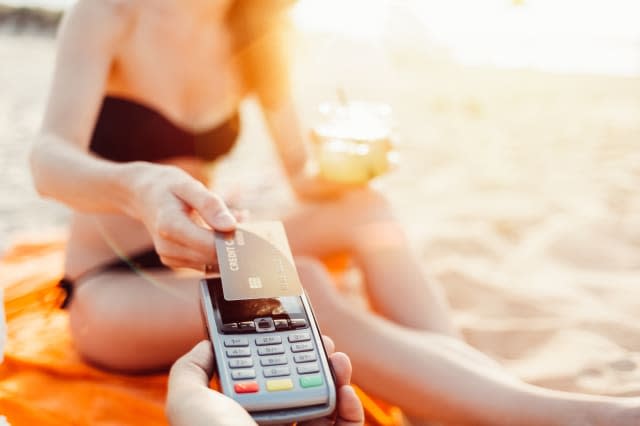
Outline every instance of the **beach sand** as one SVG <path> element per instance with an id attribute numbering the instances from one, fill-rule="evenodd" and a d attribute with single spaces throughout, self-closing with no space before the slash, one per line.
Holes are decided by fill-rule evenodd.
<path id="1" fill-rule="evenodd" d="M 430 277 L 444 286 L 456 320 L 468 342 L 495 358 L 525 381 L 557 389 L 616 395 L 640 395 L 640 204 L 640 78 L 557 75 L 534 72 L 459 67 L 435 52 L 419 55 L 402 46 L 380 51 L 355 43 L 300 39 L 294 71 L 295 94 L 303 120 L 312 122 L 316 103 L 334 96 L 337 86 L 343 87 L 350 99 L 386 101 L 394 108 L 401 160 L 397 170 L 373 183 L 390 199 Z M 40 121 L 52 69 L 54 42 L 46 37 L 1 35 L 0 44 L 0 248 L 21 233 L 42 233 L 63 229 L 67 216 L 65 208 L 38 199 L 31 186 L 26 164 L 28 147 Z M 245 206 L 260 207 L 263 216 L 286 205 L 289 195 L 277 186 L 282 178 L 254 103 L 244 105 L 244 131 L 238 148 L 217 171 L 216 187 L 222 191 L 263 192 L 262 201 L 248 195 L 241 198 Z"/>

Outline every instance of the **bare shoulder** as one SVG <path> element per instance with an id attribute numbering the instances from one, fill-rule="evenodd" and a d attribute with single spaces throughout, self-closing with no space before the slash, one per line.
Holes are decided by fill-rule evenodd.
<path id="1" fill-rule="evenodd" d="M 69 11 L 65 16 L 61 28 L 60 36 L 63 40 L 68 32 L 78 38 L 83 39 L 87 42 L 97 41 L 106 42 L 120 40 L 132 26 L 139 8 L 140 0 L 79 0 Z"/>

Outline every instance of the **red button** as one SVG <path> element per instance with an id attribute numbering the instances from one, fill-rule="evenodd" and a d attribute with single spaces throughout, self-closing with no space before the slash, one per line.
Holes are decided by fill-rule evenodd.
<path id="1" fill-rule="evenodd" d="M 244 382 L 234 383 L 234 389 L 236 393 L 253 393 L 258 392 L 259 388 L 258 383 L 255 381 L 248 381 Z"/>

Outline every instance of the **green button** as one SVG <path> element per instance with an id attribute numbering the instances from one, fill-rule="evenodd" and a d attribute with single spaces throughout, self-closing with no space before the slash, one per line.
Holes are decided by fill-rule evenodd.
<path id="1" fill-rule="evenodd" d="M 300 383 L 301 387 L 305 388 L 316 387 L 322 385 L 323 383 L 322 377 L 319 375 L 314 375 L 312 376 L 306 376 L 300 377 Z"/>

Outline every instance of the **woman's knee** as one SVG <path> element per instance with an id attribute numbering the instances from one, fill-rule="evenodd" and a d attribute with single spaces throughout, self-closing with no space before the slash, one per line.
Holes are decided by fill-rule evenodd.
<path id="1" fill-rule="evenodd" d="M 341 209 L 345 212 L 353 216 L 359 223 L 384 220 L 387 221 L 393 218 L 392 209 L 388 199 L 379 191 L 370 187 L 366 187 L 361 189 L 353 191 L 345 195 L 341 200 Z"/>
<path id="2" fill-rule="evenodd" d="M 90 363 L 105 369 L 124 372 L 137 372 L 149 370 L 155 370 L 166 367 L 189 346 L 177 352 L 168 347 L 172 340 L 168 334 L 164 336 L 165 344 L 154 344 L 153 341 L 158 339 L 151 335 L 153 331 L 126 303 L 120 299 L 117 289 L 113 291 L 95 283 L 81 285 L 69 307 L 70 329 L 75 348 L 81 357 Z"/>
<path id="3" fill-rule="evenodd" d="M 121 316 L 106 307 L 107 301 L 101 299 L 99 295 L 87 288 L 79 288 L 83 291 L 76 291 L 69 307 L 70 330 L 76 351 L 86 360 L 103 368 L 114 370 L 131 370 L 127 358 L 123 353 L 129 345 L 125 345 L 120 341 L 125 330 L 131 331 L 131 327 L 127 328 Z"/>
<path id="4" fill-rule="evenodd" d="M 376 249 L 383 245 L 390 247 L 395 247 L 406 244 L 405 234 L 401 225 L 395 218 L 391 205 L 385 196 L 375 189 L 368 188 L 353 193 L 350 197 L 345 200 L 346 207 L 344 211 L 348 213 L 348 224 L 345 228 L 345 237 L 348 242 L 350 250 L 357 255 L 367 255 L 371 249 Z"/>
<path id="5" fill-rule="evenodd" d="M 115 345 L 107 343 L 112 339 L 107 330 L 117 327 L 113 322 L 113 315 L 101 316 L 88 306 L 87 302 L 77 297 L 72 302 L 69 308 L 69 318 L 70 330 L 75 349 L 82 358 L 101 367 L 109 369 L 121 369 L 122 366 L 114 359 L 113 349 Z"/>
<path id="6" fill-rule="evenodd" d="M 391 206 L 386 197 L 377 190 L 368 187 L 346 194 L 333 207 L 333 213 L 335 230 L 339 232 L 341 240 L 345 242 L 347 250 L 358 252 L 364 239 L 366 240 L 379 234 L 381 229 L 397 229 L 398 225 L 394 217 Z"/>

